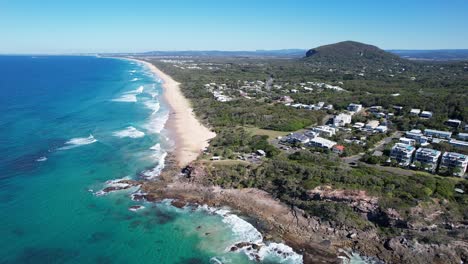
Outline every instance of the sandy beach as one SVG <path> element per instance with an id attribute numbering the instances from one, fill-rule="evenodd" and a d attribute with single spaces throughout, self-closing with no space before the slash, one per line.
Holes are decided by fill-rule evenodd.
<path id="1" fill-rule="evenodd" d="M 166 129 L 170 131 L 170 136 L 175 142 L 174 156 L 178 166 L 183 167 L 194 161 L 209 144 L 208 141 L 217 135 L 199 122 L 195 115 L 188 99 L 184 97 L 180 88 L 180 84 L 152 64 L 146 61 L 134 58 L 130 59 L 144 64 L 163 81 L 162 85 L 164 93 L 163 92 L 163 97 L 170 109 L 170 113 L 169 118 L 165 126 Z"/>

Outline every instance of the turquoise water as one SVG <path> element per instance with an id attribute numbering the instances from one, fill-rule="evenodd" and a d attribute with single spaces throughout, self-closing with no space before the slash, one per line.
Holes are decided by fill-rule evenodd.
<path id="1" fill-rule="evenodd" d="M 261 235 L 249 224 L 237 216 L 207 208 L 175 208 L 166 203 L 155 204 L 133 201 L 128 197 L 135 189 L 98 196 L 94 194 L 104 187 L 106 181 L 124 177 L 137 178 L 143 176 L 155 179 L 163 165 L 166 150 L 170 145 L 162 130 L 168 110 L 160 100 L 161 86 L 157 78 L 141 65 L 131 61 L 107 58 L 50 56 L 33 57 L 23 56 L 0 56 L 0 212 L 0 263 L 219 263 L 252 263 L 244 252 L 229 253 L 226 249 L 236 242 L 249 241 L 261 243 Z M 266 243 L 261 254 L 264 263 L 300 263 L 300 256 L 291 253 L 287 258 L 279 258 L 271 249 L 285 246 Z M 142 205 L 146 207 L 136 212 L 128 210 L 132 205 Z"/>

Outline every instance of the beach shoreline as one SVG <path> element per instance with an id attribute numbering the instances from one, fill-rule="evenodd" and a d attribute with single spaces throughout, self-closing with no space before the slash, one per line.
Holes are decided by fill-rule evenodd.
<path id="1" fill-rule="evenodd" d="M 125 58 L 145 65 L 153 73 L 162 80 L 163 94 L 163 98 L 169 109 L 169 117 L 165 124 L 164 129 L 168 131 L 168 136 L 174 143 L 174 148 L 172 152 L 178 167 L 182 168 L 195 161 L 205 148 L 209 146 L 209 140 L 217 135 L 202 124 L 197 118 L 194 113 L 190 102 L 183 94 L 180 88 L 180 84 L 158 68 L 153 64 L 140 58 L 139 59 L 126 57 Z"/>

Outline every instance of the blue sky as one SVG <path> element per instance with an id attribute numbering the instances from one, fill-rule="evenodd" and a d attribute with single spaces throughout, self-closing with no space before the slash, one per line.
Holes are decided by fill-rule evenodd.
<path id="1" fill-rule="evenodd" d="M 40 0 L 0 0 L 0 53 L 59 53 L 82 52 L 134 52 L 154 50 L 238 50 L 300 48 L 309 48 L 345 40 L 352 40 L 373 44 L 385 49 L 427 49 L 468 48 L 468 1 L 464 0 L 355 0 L 312 0 L 304 1 L 286 0 L 282 1 L 268 0 L 219 0 L 215 1 L 203 0 L 184 1 L 180 0 L 161 1 L 153 0 Z"/>

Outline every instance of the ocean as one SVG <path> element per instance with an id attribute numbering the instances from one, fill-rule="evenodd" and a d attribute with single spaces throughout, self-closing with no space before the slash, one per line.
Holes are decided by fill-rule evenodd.
<path id="1" fill-rule="evenodd" d="M 106 182 L 126 177 L 133 179 L 141 177 L 154 181 L 164 166 L 165 156 L 172 145 L 163 128 L 169 112 L 161 98 L 161 82 L 144 65 L 128 60 L 87 56 L 0 56 L 0 212 L 0 263 L 242 263 L 256 263 L 247 251 L 229 252 L 230 247 L 237 242 L 253 242 L 266 244 L 258 253 L 261 263 L 301 263 L 303 258 L 284 245 L 263 241 L 262 235 L 248 222 L 224 209 L 202 207 L 174 208 L 169 202 L 155 203 L 133 201 L 130 197 L 135 188 L 103 195 L 98 191 L 106 186 Z M 143 205 L 141 210 L 131 211 L 130 206 Z M 283 254 L 278 254 L 274 249 L 280 249 Z"/>

